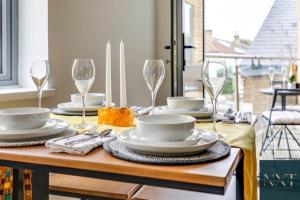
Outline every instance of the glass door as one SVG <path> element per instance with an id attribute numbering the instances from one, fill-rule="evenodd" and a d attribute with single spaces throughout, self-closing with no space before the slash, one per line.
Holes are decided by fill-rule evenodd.
<path id="1" fill-rule="evenodd" d="M 201 79 L 201 67 L 203 63 L 204 52 L 203 35 L 203 25 L 204 27 L 203 18 L 203 0 L 183 0 L 182 9 L 183 10 L 182 15 L 183 22 L 182 26 L 184 45 L 183 55 L 184 59 L 183 84 L 183 96 L 191 96 L 195 97 L 203 96 L 203 87 Z"/>
<path id="2" fill-rule="evenodd" d="M 201 79 L 201 67 L 203 63 L 204 57 L 204 36 L 203 32 L 204 28 L 204 11 L 203 13 L 204 0 L 175 0 L 174 3 L 176 4 L 173 8 L 173 35 L 174 39 L 173 58 L 173 84 L 174 96 L 203 96 L 203 87 Z"/>

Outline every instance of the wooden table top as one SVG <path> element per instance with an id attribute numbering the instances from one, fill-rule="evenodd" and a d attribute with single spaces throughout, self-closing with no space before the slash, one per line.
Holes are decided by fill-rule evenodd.
<path id="1" fill-rule="evenodd" d="M 105 152 L 101 147 L 84 156 L 73 155 L 62 153 L 54 153 L 43 146 L 35 146 L 37 147 L 4 148 L 0 148 L 0 160 L 6 161 L 30 163 L 37 164 L 78 169 L 112 173 L 134 176 L 143 177 L 182 182 L 214 186 L 225 187 L 228 185 L 238 163 L 242 156 L 241 150 L 238 148 L 232 148 L 229 156 L 221 160 L 209 163 L 178 166 L 163 166 L 144 164 L 139 164 L 118 159 Z"/>

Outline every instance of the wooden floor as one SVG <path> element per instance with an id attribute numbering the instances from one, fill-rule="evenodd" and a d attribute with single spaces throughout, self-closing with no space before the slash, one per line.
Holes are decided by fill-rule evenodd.
<path id="1" fill-rule="evenodd" d="M 288 143 L 287 145 L 285 134 L 284 136 L 284 133 L 281 139 L 278 147 L 279 138 L 281 137 L 277 136 L 274 140 L 273 145 L 274 151 L 274 157 L 271 149 L 266 150 L 263 154 L 261 159 L 267 160 L 280 159 L 290 159 L 289 156 L 289 152 L 287 151 L 288 147 L 288 145 L 289 144 L 291 151 L 291 155 L 292 159 L 299 159 L 300 157 L 300 149 L 296 142 L 294 141 L 290 135 L 288 135 Z M 300 131 L 298 126 L 298 129 L 294 127 L 295 128 L 290 127 L 291 130 L 294 135 L 299 142 L 300 140 Z M 258 144 L 261 144 L 261 137 L 256 139 L 258 139 Z"/>
<path id="2" fill-rule="evenodd" d="M 280 145 L 278 147 L 279 136 L 275 138 L 273 144 L 274 152 L 274 157 L 271 149 L 269 149 L 264 152 L 263 152 L 262 156 L 259 156 L 259 152 L 261 148 L 262 140 L 262 136 L 264 132 L 264 129 L 260 128 L 260 129 L 256 131 L 256 141 L 257 157 L 258 161 L 262 159 L 264 160 L 285 159 L 290 159 L 289 157 L 289 153 L 287 150 L 287 145 L 285 136 L 283 135 L 281 139 Z M 294 141 L 290 135 L 288 135 L 289 147 L 290 145 L 292 159 L 300 159 L 300 149 L 296 142 Z M 300 126 L 291 126 L 290 129 L 298 141 L 300 141 Z M 276 130 L 276 128 L 274 128 L 274 133 Z"/>

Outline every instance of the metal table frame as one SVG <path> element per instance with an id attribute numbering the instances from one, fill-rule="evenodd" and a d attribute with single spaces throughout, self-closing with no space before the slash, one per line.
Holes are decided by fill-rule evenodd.
<path id="1" fill-rule="evenodd" d="M 144 177 L 135 176 L 104 172 L 71 168 L 53 166 L 30 163 L 10 161 L 4 160 L 0 160 L 0 165 L 13 168 L 13 200 L 23 200 L 23 174 L 21 170 L 26 169 L 32 170 L 32 196 L 33 200 L 48 200 L 50 192 L 49 189 L 49 174 L 52 173 L 73 175 L 94 178 L 125 182 L 148 185 L 171 188 L 178 189 L 222 195 L 224 195 L 228 186 L 223 187 L 203 185 L 197 184 L 166 180 Z M 244 175 L 243 168 L 243 156 L 242 156 L 235 170 L 236 180 L 236 200 L 243 200 L 243 180 L 244 182 L 243 175 Z M 60 192 L 60 195 L 66 196 L 70 196 L 70 194 Z"/>

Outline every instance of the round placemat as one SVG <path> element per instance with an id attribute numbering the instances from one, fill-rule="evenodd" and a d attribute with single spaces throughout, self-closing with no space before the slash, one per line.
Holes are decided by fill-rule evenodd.
<path id="1" fill-rule="evenodd" d="M 12 141 L 0 141 L 0 148 L 8 148 L 19 147 L 23 147 L 34 146 L 41 145 L 45 144 L 48 140 L 60 137 L 64 137 L 69 136 L 75 133 L 73 129 L 68 130 L 70 131 L 65 131 L 64 133 L 49 137 L 37 138 L 36 138 L 32 140 L 28 140 Z"/>
<path id="2" fill-rule="evenodd" d="M 111 140 L 104 143 L 103 148 L 108 152 L 114 156 L 124 160 L 147 164 L 168 165 L 175 165 L 192 164 L 209 162 L 217 160 L 225 157 L 229 155 L 231 147 L 227 144 L 221 141 L 219 141 L 214 145 L 206 150 L 200 153 L 192 155 L 181 156 L 168 156 L 152 155 L 140 153 L 133 151 L 128 148 L 122 143 L 116 139 L 115 140 Z"/>

